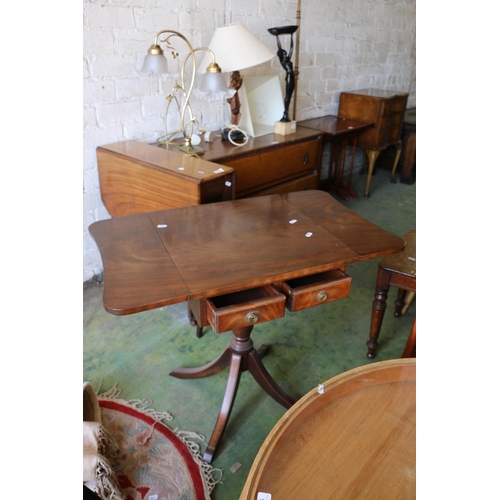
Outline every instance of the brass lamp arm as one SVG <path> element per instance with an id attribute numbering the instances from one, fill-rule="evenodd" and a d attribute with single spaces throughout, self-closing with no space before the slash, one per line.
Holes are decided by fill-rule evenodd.
<path id="1" fill-rule="evenodd" d="M 170 104 L 174 98 L 179 110 L 180 116 L 180 124 L 181 132 L 184 137 L 184 146 L 177 148 L 183 151 L 194 152 L 203 152 L 202 148 L 194 148 L 191 143 L 191 137 L 193 133 L 193 129 L 196 119 L 193 115 L 192 109 L 189 101 L 194 87 L 196 75 L 196 63 L 195 52 L 202 50 L 211 53 L 212 61 L 207 68 L 207 73 L 221 73 L 221 68 L 217 65 L 213 51 L 206 47 L 201 47 L 194 49 L 189 41 L 185 36 L 178 32 L 173 30 L 161 30 L 155 36 L 154 43 L 148 51 L 149 55 L 164 57 L 164 52 L 161 47 L 161 44 L 165 44 L 170 51 L 173 58 L 177 58 L 179 55 L 169 40 L 173 37 L 178 37 L 182 39 L 188 48 L 188 53 L 183 62 L 181 68 L 181 86 L 176 82 L 171 95 L 166 98 Z M 188 86 L 186 86 L 185 79 L 185 74 L 187 62 L 192 57 L 192 74 Z M 175 97 L 175 92 L 180 92 L 183 97 L 183 102 L 180 108 L 179 103 Z M 189 113 L 189 120 L 186 125 L 186 114 Z M 164 34 L 168 35 L 162 40 L 159 38 Z M 189 125 L 189 133 L 186 131 Z"/>
<path id="2" fill-rule="evenodd" d="M 215 55 L 212 50 L 206 47 L 201 47 L 193 49 L 192 48 L 192 52 L 188 54 L 184 60 L 182 67 L 181 74 L 181 84 L 185 93 L 184 76 L 187 62 L 191 56 L 192 60 L 192 73 L 191 82 L 187 94 L 185 94 L 185 98 L 184 105 L 182 111 L 182 116 L 184 117 L 187 108 L 188 110 L 190 119 L 188 123 L 191 128 L 191 133 L 188 135 L 191 135 L 193 131 L 193 127 L 194 119 L 190 105 L 188 104 L 192 91 L 194 87 L 194 83 L 196 72 L 196 59 L 194 53 L 198 51 L 208 51 L 212 58 L 212 63 L 207 67 L 207 72 L 220 72 L 220 69 L 215 60 Z M 184 122 L 182 127 L 185 127 Z"/>
<path id="3" fill-rule="evenodd" d="M 182 91 L 184 95 L 184 100 L 180 114 L 181 121 L 180 119 L 181 132 L 184 136 L 184 140 L 190 142 L 189 136 L 192 134 L 186 135 L 185 118 L 186 110 L 188 110 L 190 119 L 191 131 L 193 127 L 193 117 L 189 101 L 195 83 L 196 69 L 196 61 L 194 55 L 195 51 L 187 38 L 179 32 L 172 30 L 161 30 L 155 35 L 154 44 L 148 51 L 149 53 L 164 54 L 160 44 L 165 43 L 168 48 L 172 50 L 172 55 L 174 59 L 178 57 L 178 53 L 170 43 L 170 39 L 175 36 L 181 38 L 186 44 L 189 50 L 188 54 L 184 60 L 181 71 L 181 87 L 177 85 L 177 89 Z M 184 74 L 187 61 L 191 56 L 193 60 L 193 69 L 189 87 L 186 92 L 185 78 Z M 164 40 L 159 40 L 162 34 L 170 34 Z"/>

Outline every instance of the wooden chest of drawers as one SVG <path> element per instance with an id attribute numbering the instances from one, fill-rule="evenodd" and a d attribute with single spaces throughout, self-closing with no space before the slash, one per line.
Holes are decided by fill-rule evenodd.
<path id="1" fill-rule="evenodd" d="M 296 133 L 288 135 L 270 134 L 254 138 L 250 137 L 247 144 L 243 146 L 234 146 L 227 141 L 217 140 L 210 143 L 202 142 L 201 146 L 205 149 L 203 159 L 233 168 L 236 172 L 236 198 L 291 192 L 306 189 L 317 189 L 321 167 L 322 154 L 322 132 L 302 127 L 297 127 Z"/>
<path id="2" fill-rule="evenodd" d="M 212 142 L 201 141 L 205 152 L 200 158 L 192 157 L 160 147 L 135 141 L 126 141 L 96 148 L 102 201 L 112 217 L 206 203 L 230 199 L 282 193 L 318 188 L 322 156 L 322 132 L 297 126 L 297 132 L 286 136 L 270 134 L 256 138 L 250 138 L 246 145 L 239 147 L 219 138 Z"/>
<path id="3" fill-rule="evenodd" d="M 407 104 L 408 94 L 381 90 L 365 89 L 351 92 L 344 92 L 340 93 L 338 115 L 343 118 L 354 119 L 366 122 L 374 122 L 375 126 L 362 132 L 358 138 L 358 145 L 364 148 L 377 149 L 384 149 L 388 146 L 400 142 L 404 116 Z"/>
<path id="4" fill-rule="evenodd" d="M 339 100 L 338 116 L 368 122 L 375 122 L 374 126 L 363 131 L 358 138 L 358 145 L 365 149 L 369 160 L 368 178 L 364 196 L 369 196 L 369 186 L 375 162 L 380 152 L 389 146 L 395 145 L 398 150 L 390 181 L 394 182 L 394 175 L 401 151 L 401 138 L 404 116 L 407 104 L 408 94 L 390 91 L 374 89 L 363 89 L 349 92 L 341 92 Z"/>

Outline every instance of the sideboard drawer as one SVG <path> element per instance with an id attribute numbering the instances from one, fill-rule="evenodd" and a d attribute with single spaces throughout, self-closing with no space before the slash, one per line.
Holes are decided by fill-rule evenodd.
<path id="1" fill-rule="evenodd" d="M 317 169 L 318 159 L 321 143 L 319 138 L 314 140 L 302 142 L 249 157 L 240 158 L 223 162 L 225 166 L 231 167 L 237 171 L 237 187 L 236 196 L 241 197 L 277 184 L 277 179 L 282 183 Z"/>
<path id="2" fill-rule="evenodd" d="M 229 294 L 208 299 L 207 304 L 208 308 L 207 313 L 207 317 L 208 321 L 216 333 L 221 333 L 227 331 L 250 326 L 283 317 L 285 310 L 285 296 L 272 286 L 269 285 L 257 288 Z"/>
<path id="3" fill-rule="evenodd" d="M 291 311 L 297 311 L 346 297 L 349 295 L 351 282 L 352 278 L 339 270 L 336 270 L 299 278 L 283 282 L 282 287 L 282 291 L 286 297 L 286 308 Z"/>

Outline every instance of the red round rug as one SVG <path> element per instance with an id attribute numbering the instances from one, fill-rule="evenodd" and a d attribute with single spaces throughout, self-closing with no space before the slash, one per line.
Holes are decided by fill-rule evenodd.
<path id="1" fill-rule="evenodd" d="M 120 486 L 123 500 L 209 500 L 211 492 L 217 481 L 212 476 L 214 470 L 203 461 L 198 451 L 199 447 L 178 431 L 173 431 L 156 418 L 119 400 L 98 399 L 101 410 L 102 424 L 114 438 L 120 450 L 120 454 L 112 465 Z"/>

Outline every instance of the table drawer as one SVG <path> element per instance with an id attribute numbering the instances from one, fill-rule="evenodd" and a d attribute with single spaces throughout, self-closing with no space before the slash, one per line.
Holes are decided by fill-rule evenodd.
<path id="1" fill-rule="evenodd" d="M 227 331 L 250 326 L 283 317 L 285 310 L 285 296 L 271 285 L 211 298 L 207 302 L 207 311 L 208 321 L 216 333 L 221 333 Z"/>
<path id="2" fill-rule="evenodd" d="M 282 284 L 282 291 L 286 297 L 286 308 L 293 312 L 343 298 L 349 296 L 351 282 L 352 278 L 339 270 L 335 270 L 314 275 L 299 278 L 287 281 Z"/>

